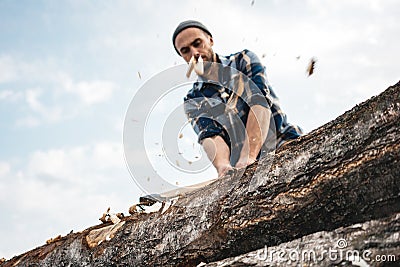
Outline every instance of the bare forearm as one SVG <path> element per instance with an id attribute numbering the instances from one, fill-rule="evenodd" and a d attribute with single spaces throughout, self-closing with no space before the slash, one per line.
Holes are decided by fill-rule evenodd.
<path id="1" fill-rule="evenodd" d="M 260 105 L 255 106 L 251 107 L 251 112 L 249 113 L 249 117 L 246 126 L 247 133 L 249 141 L 249 156 L 252 158 L 256 158 L 266 138 L 269 126 L 270 116 L 270 110 Z"/>
<path id="2" fill-rule="evenodd" d="M 217 135 L 210 138 L 204 139 L 202 143 L 204 149 L 208 157 L 213 164 L 217 171 L 219 176 L 224 176 L 225 172 L 233 168 L 230 164 L 230 150 L 228 146 L 225 142 L 222 137 Z"/>
<path id="3" fill-rule="evenodd" d="M 243 147 L 241 154 L 241 158 L 247 156 L 251 159 L 255 160 L 257 157 L 264 142 L 265 141 L 269 126 L 270 116 L 271 113 L 269 109 L 259 105 L 256 105 L 251 107 L 246 125 L 247 139 Z"/>

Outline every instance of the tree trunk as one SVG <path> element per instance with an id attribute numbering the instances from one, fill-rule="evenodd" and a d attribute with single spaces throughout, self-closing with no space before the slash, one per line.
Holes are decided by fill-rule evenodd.
<path id="1" fill-rule="evenodd" d="M 299 266 L 316 266 L 320 267 L 329 266 L 399 266 L 400 260 L 400 244 L 399 240 L 400 218 L 400 212 L 388 218 L 376 220 L 374 220 L 361 224 L 357 224 L 343 228 L 342 227 L 330 232 L 319 232 L 309 235 L 272 247 L 265 247 L 261 249 L 235 257 L 225 259 L 220 261 L 202 265 L 209 267 L 236 266 L 280 266 L 284 267 Z"/>
<path id="2" fill-rule="evenodd" d="M 332 231 L 337 228 L 383 218 L 400 212 L 400 152 L 400 82 L 379 95 L 357 106 L 331 122 L 279 149 L 275 154 L 264 158 L 256 165 L 249 166 L 245 172 L 221 178 L 202 189 L 191 193 L 181 198 L 164 213 L 139 214 L 125 218 L 111 236 L 99 244 L 88 242 L 91 232 L 107 225 L 95 226 L 80 233 L 72 234 L 5 262 L 2 266 L 193 266 L 203 262 L 212 262 L 294 240 L 300 244 L 303 236 L 322 231 Z M 388 229 L 385 220 L 376 222 L 378 226 L 382 223 L 383 234 Z M 394 227 L 390 232 L 399 235 L 399 227 Z M 399 255 L 399 248 L 397 243 L 395 254 Z M 367 227 L 376 227 L 371 222 Z"/>

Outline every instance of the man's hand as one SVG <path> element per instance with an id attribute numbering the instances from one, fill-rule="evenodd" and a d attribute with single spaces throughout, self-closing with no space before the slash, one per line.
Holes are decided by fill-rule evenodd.
<path id="1" fill-rule="evenodd" d="M 233 169 L 230 163 L 229 156 L 230 158 L 230 150 L 225 142 L 222 137 L 217 135 L 209 138 L 205 138 L 202 143 L 204 149 L 208 157 L 212 162 L 218 173 L 218 177 L 224 176 L 228 171 Z"/>
<path id="2" fill-rule="evenodd" d="M 230 164 L 226 164 L 228 165 L 220 166 L 217 168 L 218 176 L 219 178 L 224 176 L 227 173 L 232 170 L 233 170 L 233 168 Z"/>
<path id="3" fill-rule="evenodd" d="M 235 167 L 238 168 L 243 168 L 248 166 L 249 165 L 253 164 L 256 160 L 255 158 L 243 157 L 245 158 L 240 158 L 236 164 Z"/>
<path id="4" fill-rule="evenodd" d="M 266 138 L 269 126 L 269 122 L 271 114 L 270 110 L 260 105 L 256 105 L 251 107 L 248 118 L 246 126 L 246 131 L 247 135 L 238 161 L 234 167 L 243 168 L 255 162 L 262 146 Z"/>
<path id="5" fill-rule="evenodd" d="M 251 106 L 251 109 L 246 126 L 247 136 L 238 161 L 235 166 L 237 168 L 243 168 L 255 162 L 262 146 L 266 138 L 266 136 L 269 126 L 269 122 L 271 111 L 260 105 Z M 203 139 L 202 145 L 208 157 L 212 162 L 218 173 L 218 176 L 221 177 L 234 168 L 230 164 L 230 149 L 221 136 L 217 136 Z"/>

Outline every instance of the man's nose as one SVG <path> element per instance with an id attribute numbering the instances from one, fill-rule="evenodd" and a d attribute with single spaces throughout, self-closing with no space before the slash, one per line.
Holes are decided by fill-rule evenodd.
<path id="1" fill-rule="evenodd" d="M 198 59 L 200 55 L 200 53 L 196 48 L 192 48 L 191 51 L 191 56 L 190 57 L 194 56 L 197 60 Z"/>

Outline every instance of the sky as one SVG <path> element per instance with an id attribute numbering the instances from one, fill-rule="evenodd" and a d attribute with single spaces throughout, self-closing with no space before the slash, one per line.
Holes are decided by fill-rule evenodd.
<path id="1" fill-rule="evenodd" d="M 130 206 L 136 203 L 143 192 L 125 163 L 123 138 L 125 117 L 136 94 L 161 72 L 184 63 L 172 46 L 171 37 L 176 26 L 183 20 L 195 19 L 204 23 L 213 34 L 216 52 L 224 56 L 247 48 L 256 53 L 266 67 L 268 76 L 291 123 L 299 125 L 308 133 L 399 81 L 400 43 L 400 2 L 395 0 L 319 0 L 179 1 L 14 1 L 0 0 L 0 212 L 0 257 L 10 258 L 44 244 L 48 238 L 79 231 L 99 223 L 98 219 L 109 206 L 113 212 L 127 212 Z M 137 120 L 147 120 L 149 127 L 146 132 L 155 132 L 151 124 L 157 125 L 157 113 L 168 114 L 177 107 L 185 94 L 181 91 L 169 94 L 171 101 L 158 101 L 153 114 Z M 151 139 L 144 142 L 158 144 L 146 147 L 155 169 L 162 173 L 169 173 L 172 167 L 156 157 L 163 153 L 163 145 Z M 190 156 L 205 157 L 196 144 L 196 136 L 183 126 L 184 137 L 176 137 L 179 149 L 191 151 Z M 312 57 L 317 59 L 314 74 L 308 77 L 305 70 Z M 211 167 L 199 176 L 210 178 L 215 172 Z M 181 173 L 180 181 L 186 181 L 185 173 Z"/>

